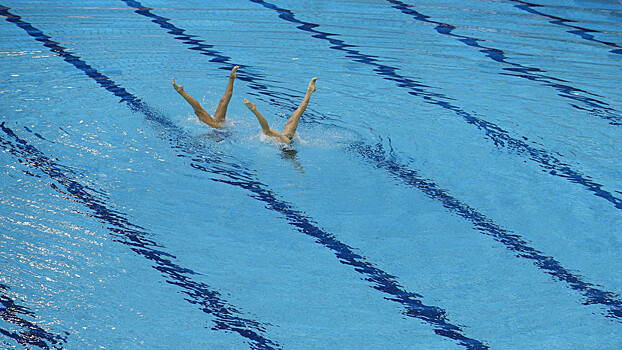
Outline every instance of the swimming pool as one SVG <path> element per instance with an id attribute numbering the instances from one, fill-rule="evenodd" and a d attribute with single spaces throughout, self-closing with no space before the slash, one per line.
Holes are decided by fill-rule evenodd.
<path id="1" fill-rule="evenodd" d="M 0 88 L 2 163 L 0 256 L 2 260 L 0 342 L 3 348 L 210 349 L 488 349 L 573 348 L 618 349 L 621 344 L 621 158 L 622 93 L 616 83 L 621 75 L 621 5 L 595 1 L 525 3 L 521 1 L 270 1 L 107 1 L 77 7 L 72 1 L 2 1 L 2 76 Z M 278 130 L 303 96 L 309 78 L 320 77 L 292 149 L 286 153 L 259 135 L 259 126 L 240 101 L 247 96 Z M 169 84 L 173 76 L 212 113 L 223 93 L 228 72 L 235 63 L 241 65 L 224 131 L 214 131 L 201 124 Z"/>

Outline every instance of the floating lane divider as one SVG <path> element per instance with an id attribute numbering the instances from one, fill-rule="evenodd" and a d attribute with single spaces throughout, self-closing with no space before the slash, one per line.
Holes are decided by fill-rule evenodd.
<path id="1" fill-rule="evenodd" d="M 591 33 L 601 33 L 600 31 L 569 24 L 577 21 L 562 18 L 557 16 L 546 14 L 540 11 L 536 10 L 536 8 L 545 7 L 547 6 L 527 2 L 520 0 L 507 0 L 516 4 L 515 7 L 529 13 L 544 17 L 550 19 L 549 23 L 565 27 L 570 28 L 567 32 L 578 36 L 585 40 L 591 41 L 606 45 L 614 48 L 608 52 L 616 54 L 622 54 L 622 46 L 612 42 L 609 42 L 596 39 Z"/>
<path id="2" fill-rule="evenodd" d="M 598 95 L 567 85 L 567 81 L 546 75 L 544 70 L 509 61 L 503 50 L 491 47 L 485 46 L 480 43 L 486 40 L 456 34 L 451 32 L 457 27 L 447 23 L 431 20 L 429 16 L 423 14 L 413 9 L 414 5 L 408 4 L 398 0 L 387 0 L 396 9 L 418 21 L 436 25 L 435 29 L 438 33 L 452 37 L 465 44 L 476 49 L 494 61 L 512 66 L 512 68 L 503 68 L 505 75 L 513 76 L 543 83 L 543 85 L 551 87 L 557 90 L 559 96 L 584 104 L 587 108 L 571 103 L 571 106 L 577 109 L 587 111 L 591 114 L 606 120 L 612 125 L 622 126 L 622 117 L 619 111 L 607 106 L 608 104 L 594 98 L 579 95 L 578 93 L 588 94 L 593 96 L 602 97 Z"/>
<path id="3" fill-rule="evenodd" d="M 279 18 L 298 25 L 295 28 L 312 34 L 313 38 L 327 41 L 331 44 L 330 49 L 346 52 L 346 57 L 358 62 L 374 67 L 373 71 L 387 80 L 396 82 L 397 86 L 409 90 L 409 94 L 422 97 L 426 103 L 436 105 L 453 112 L 470 124 L 485 132 L 487 138 L 493 141 L 495 145 L 505 147 L 536 162 L 545 171 L 552 175 L 564 178 L 573 183 L 581 185 L 593 194 L 610 202 L 618 209 L 622 210 L 622 199 L 615 197 L 612 193 L 602 189 L 602 185 L 591 180 L 589 176 L 585 176 L 559 160 L 545 150 L 532 147 L 520 139 L 514 138 L 506 131 L 494 124 L 479 118 L 448 102 L 450 98 L 441 94 L 429 92 L 425 89 L 427 86 L 416 80 L 403 76 L 398 73 L 399 68 L 389 66 L 381 64 L 376 56 L 372 56 L 361 53 L 355 45 L 348 44 L 342 40 L 334 38 L 337 34 L 325 32 L 318 30 L 321 25 L 302 21 L 296 18 L 291 10 L 282 8 L 262 0 L 249 0 L 277 13 Z"/>
<path id="4" fill-rule="evenodd" d="M 216 154 L 203 155 L 195 154 L 197 149 L 177 143 L 172 146 L 185 152 L 184 156 L 192 156 L 194 161 L 191 165 L 196 169 L 218 176 L 210 180 L 228 184 L 248 190 L 251 197 L 266 203 L 267 208 L 275 211 L 286 217 L 288 223 L 304 234 L 314 237 L 318 243 L 330 249 L 342 264 L 351 266 L 369 282 L 371 287 L 387 295 L 384 299 L 401 304 L 405 308 L 404 315 L 422 320 L 431 326 L 436 334 L 454 340 L 467 349 L 490 349 L 487 345 L 478 340 L 464 336 L 462 328 L 449 322 L 446 311 L 441 308 L 424 304 L 419 294 L 407 291 L 397 282 L 397 278 L 380 269 L 355 252 L 353 248 L 339 241 L 335 236 L 320 229 L 314 221 L 285 201 L 279 200 L 275 194 L 253 176 L 253 172 L 242 167 L 238 161 L 229 164 Z M 260 335 L 265 331 L 259 323 L 238 317 L 239 312 L 221 299 L 219 293 L 209 290 L 205 287 L 194 288 L 203 285 L 195 282 L 190 283 L 187 275 L 191 270 L 181 268 L 162 256 L 162 253 L 142 243 L 141 238 L 146 233 L 124 227 L 114 227 L 114 231 L 125 237 L 131 238 L 135 246 L 133 250 L 158 264 L 157 269 L 175 281 L 168 281 L 185 289 L 184 293 L 194 298 L 193 303 L 197 300 L 196 296 L 204 298 L 203 310 L 216 316 L 217 329 L 235 332 L 250 340 L 252 349 L 273 349 L 279 345 Z M 9 8 L 0 6 L 0 14 L 6 17 L 8 21 L 17 25 L 57 55 L 83 72 L 104 88 L 125 102 L 132 111 L 144 114 L 147 119 L 167 128 L 166 133 L 176 133 L 179 138 L 190 139 L 168 119 L 104 75 L 30 24 L 22 20 L 20 16 L 9 13 Z M 86 188 L 64 175 L 52 160 L 46 157 L 32 146 L 28 145 L 2 123 L 2 130 L 8 135 L 16 139 L 23 149 L 26 156 L 33 153 L 31 165 L 38 168 L 64 186 L 70 195 L 84 203 L 92 209 L 103 210 L 100 216 L 107 217 L 109 209 L 105 208 L 102 203 L 88 193 Z"/>
<path id="5" fill-rule="evenodd" d="M 42 172 L 62 186 L 62 189 L 53 183 L 49 184 L 53 189 L 65 195 L 67 199 L 76 201 L 87 207 L 95 218 L 102 222 L 110 232 L 114 240 L 128 246 L 137 254 L 155 263 L 153 267 L 165 277 L 167 283 L 180 287 L 190 303 L 199 306 L 202 311 L 213 316 L 215 325 L 212 329 L 217 330 L 223 330 L 236 333 L 247 339 L 252 349 L 281 349 L 278 344 L 262 335 L 267 325 L 243 317 L 242 312 L 224 300 L 220 294 L 202 282 L 194 281 L 191 276 L 199 274 L 189 269 L 183 268 L 172 261 L 176 257 L 158 249 L 162 247 L 145 236 L 149 235 L 144 229 L 129 222 L 123 213 L 109 209 L 104 201 L 92 195 L 93 190 L 79 183 L 67 175 L 67 167 L 57 163 L 39 150 L 17 135 L 2 122 L 0 128 L 13 142 L 0 136 L 0 143 L 5 150 L 9 152 L 23 163 Z M 26 336 L 32 333 L 48 340 L 46 333 L 37 332 L 25 332 Z M 39 177 L 39 176 L 27 171 L 28 175 Z M 27 336 L 24 340 L 37 340 Z M 0 14 L 5 15 L 4 10 L 0 9 Z M 37 329 L 26 325 L 27 328 Z"/>
<path id="6" fill-rule="evenodd" d="M 22 315 L 30 317 L 35 317 L 34 313 L 26 307 L 18 305 L 15 301 L 5 294 L 9 287 L 0 283 L 0 316 L 4 321 L 21 327 L 23 329 L 18 333 L 0 328 L 0 334 L 12 339 L 18 343 L 26 347 L 34 346 L 44 350 L 55 349 L 59 350 L 64 348 L 61 346 L 66 343 L 66 337 L 50 333 L 34 323 L 23 318 Z"/>
<path id="7" fill-rule="evenodd" d="M 386 156 L 381 143 L 373 147 L 361 143 L 350 145 L 351 150 L 375 166 L 388 172 L 390 176 L 407 186 L 421 191 L 430 198 L 441 202 L 444 207 L 471 222 L 477 230 L 493 238 L 498 242 L 503 244 L 511 251 L 520 252 L 517 257 L 533 260 L 536 266 L 560 281 L 565 282 L 573 289 L 583 294 L 587 299 L 584 304 L 599 304 L 608 307 L 607 317 L 622 319 L 622 302 L 617 294 L 599 289 L 592 284 L 583 281 L 581 276 L 571 273 L 556 260 L 528 245 L 526 241 L 520 236 L 499 226 L 468 205 L 450 195 L 448 191 L 438 187 L 433 181 L 419 177 L 418 172 L 396 161 L 394 157 Z M 136 13 L 151 18 L 153 22 L 159 25 L 169 33 L 175 35 L 175 39 L 184 42 L 194 52 L 200 52 L 206 56 L 217 55 L 218 59 L 212 61 L 227 64 L 227 68 L 234 66 L 228 62 L 232 59 L 213 49 L 214 45 L 209 45 L 210 51 L 204 51 L 200 45 L 204 45 L 202 40 L 193 39 L 198 36 L 185 34 L 185 30 L 175 26 L 166 18 L 153 13 L 152 10 L 133 0 L 121 0 L 137 8 Z M 286 100 L 286 98 L 273 91 L 265 91 L 265 95 L 272 96 L 271 103 L 278 103 L 277 99 Z M 256 89 L 266 89 L 270 86 L 257 77 Z"/>

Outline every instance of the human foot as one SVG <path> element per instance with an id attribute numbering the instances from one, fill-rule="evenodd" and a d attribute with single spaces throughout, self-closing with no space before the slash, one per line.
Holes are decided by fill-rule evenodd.
<path id="1" fill-rule="evenodd" d="M 234 66 L 230 73 L 230 79 L 236 79 L 238 75 L 237 74 L 237 70 L 239 67 L 239 65 L 235 65 L 237 66 Z"/>
<path id="2" fill-rule="evenodd" d="M 183 88 L 183 86 L 181 85 L 176 84 L 174 77 L 172 80 L 172 84 L 174 88 L 178 93 L 184 91 Z"/>
<path id="3" fill-rule="evenodd" d="M 309 84 L 307 92 L 309 93 L 316 92 L 315 83 L 318 78 L 317 77 L 313 77 L 315 78 L 312 78 Z"/>
<path id="4" fill-rule="evenodd" d="M 250 110 L 252 111 L 256 109 L 256 105 L 253 103 L 252 103 L 245 98 L 244 97 L 244 102 L 243 102 L 246 107 Z"/>

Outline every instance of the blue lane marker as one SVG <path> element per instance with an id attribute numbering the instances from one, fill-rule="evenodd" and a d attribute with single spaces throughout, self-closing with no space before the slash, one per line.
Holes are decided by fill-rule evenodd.
<path id="1" fill-rule="evenodd" d="M 590 283 L 584 282 L 580 276 L 572 273 L 561 265 L 557 260 L 534 248 L 530 247 L 525 239 L 514 233 L 501 227 L 468 205 L 450 195 L 449 191 L 440 188 L 433 181 L 419 177 L 417 172 L 398 162 L 391 156 L 392 152 L 385 152 L 380 143 L 374 147 L 361 143 L 351 145 L 351 150 L 379 169 L 383 169 L 400 182 L 407 186 L 421 191 L 430 198 L 441 202 L 444 207 L 471 222 L 477 230 L 493 238 L 498 242 L 505 245 L 507 249 L 517 252 L 517 257 L 533 260 L 535 265 L 558 280 L 566 283 L 573 289 L 583 294 L 587 298 L 584 305 L 597 304 L 606 305 L 609 309 L 606 316 L 617 319 L 622 319 L 622 302 L 617 294 L 600 289 Z M 135 0 L 122 0 L 132 7 L 137 8 L 136 13 L 147 17 L 170 33 L 175 35 L 175 39 L 180 40 L 189 45 L 189 49 L 207 56 L 217 55 L 216 61 L 226 65 L 226 70 L 233 66 L 230 58 L 215 50 L 213 45 L 205 45 L 203 40 L 196 40 L 197 36 L 185 34 L 185 30 L 175 26 L 168 19 L 153 13 L 151 8 L 145 7 Z M 271 91 L 266 91 L 270 86 L 261 82 L 261 78 L 254 79 L 249 77 L 255 83 L 255 89 L 266 95 L 271 96 L 271 102 L 286 106 L 285 102 L 280 103 L 275 99 L 287 100 L 287 98 Z M 210 47 L 204 51 L 203 47 Z"/>
<path id="2" fill-rule="evenodd" d="M 549 15 L 535 9 L 538 8 L 547 6 L 527 2 L 520 0 L 507 0 L 514 3 L 519 3 L 515 7 L 526 12 L 550 19 L 549 23 L 570 28 L 567 32 L 580 37 L 585 40 L 591 41 L 603 44 L 614 48 L 608 52 L 616 54 L 622 54 L 622 46 L 612 42 L 609 42 L 596 39 L 591 33 L 600 33 L 600 31 L 569 24 L 575 21 L 562 18 L 557 16 Z"/>
<path id="3" fill-rule="evenodd" d="M 407 291 L 397 282 L 397 278 L 378 268 L 361 256 L 355 253 L 353 248 L 339 241 L 335 236 L 320 229 L 314 221 L 285 201 L 279 200 L 275 194 L 255 178 L 252 171 L 242 168 L 239 161 L 228 163 L 216 155 L 192 155 L 197 149 L 180 143 L 184 142 L 182 132 L 169 120 L 107 77 L 99 72 L 27 22 L 22 21 L 20 16 L 9 13 L 8 8 L 0 6 L 0 14 L 6 17 L 8 21 L 15 24 L 66 61 L 81 70 L 104 88 L 125 102 L 131 110 L 144 114 L 147 119 L 167 128 L 166 133 L 176 133 L 179 138 L 173 146 L 194 157 L 192 167 L 218 176 L 210 180 L 229 184 L 251 191 L 250 196 L 266 203 L 268 208 L 285 216 L 290 224 L 296 227 L 300 232 L 316 238 L 316 242 L 332 250 L 341 263 L 354 267 L 355 271 L 363 275 L 373 288 L 388 295 L 385 299 L 399 303 L 405 308 L 405 315 L 423 320 L 432 326 L 436 334 L 456 341 L 467 349 L 481 350 L 490 348 L 478 340 L 464 336 L 462 328 L 449 322 L 446 311 L 439 307 L 426 305 L 420 299 L 421 295 Z M 264 331 L 258 323 L 234 316 L 238 311 L 218 300 L 205 300 L 203 311 L 216 315 L 217 328 L 233 331 L 252 341 L 251 345 L 258 349 L 271 349 L 277 344 L 260 335 Z M 219 297 L 218 293 L 207 290 L 207 288 L 195 289 L 194 284 L 188 283 L 186 274 L 189 270 L 180 268 L 140 241 L 144 232 L 123 227 L 118 227 L 114 230 L 122 237 L 129 237 L 135 245 L 132 249 L 137 253 L 157 262 L 159 271 L 176 281 L 170 282 L 184 287 L 190 297 L 199 292 L 203 297 Z M 56 169 L 56 164 L 40 152 L 34 156 L 33 166 L 44 160 L 44 165 L 40 169 L 64 185 L 72 195 L 100 210 L 106 208 L 89 194 L 84 187 L 63 175 L 62 171 Z M 2 123 L 2 130 L 13 137 L 17 136 Z M 27 149 L 32 152 L 39 151 L 27 144 Z M 103 211 L 102 216 L 107 217 L 109 213 Z M 26 141 L 20 140 L 19 144 L 24 145 Z"/>
<path id="4" fill-rule="evenodd" d="M 610 125 L 622 126 L 622 119 L 620 112 L 610 107 L 603 101 L 590 97 L 578 95 L 577 93 L 589 94 L 593 96 L 602 97 L 574 87 L 570 86 L 567 81 L 546 75 L 544 70 L 509 61 L 501 49 L 485 46 L 480 43 L 486 40 L 456 34 L 451 32 L 457 27 L 450 24 L 431 20 L 429 16 L 423 14 L 413 9 L 413 5 L 408 4 L 398 0 L 387 0 L 396 9 L 407 15 L 412 16 L 415 20 L 436 25 L 435 29 L 438 33 L 452 37 L 465 44 L 476 49 L 491 59 L 498 62 L 513 66 L 512 68 L 502 68 L 506 72 L 502 74 L 526 79 L 543 83 L 543 85 L 551 87 L 557 90 L 559 96 L 585 104 L 587 108 L 570 103 L 571 107 L 581 110 L 591 112 L 588 114 L 597 116 L 608 121 Z"/>
<path id="5" fill-rule="evenodd" d="M 485 132 L 486 136 L 498 146 L 506 147 L 520 155 L 523 155 L 535 162 L 546 172 L 552 175 L 564 178 L 571 182 L 579 184 L 595 195 L 609 201 L 618 209 L 622 210 L 622 199 L 616 197 L 611 193 L 602 189 L 602 185 L 592 181 L 590 177 L 582 174 L 556 158 L 543 149 L 534 148 L 521 140 L 511 137 L 507 131 L 492 123 L 474 116 L 449 102 L 450 98 L 441 94 L 426 91 L 427 86 L 413 79 L 403 76 L 398 73 L 399 68 L 388 66 L 381 64 L 377 56 L 372 56 L 361 53 L 355 45 L 348 44 L 344 41 L 334 38 L 337 34 L 325 32 L 318 30 L 320 25 L 296 19 L 292 11 L 261 0 L 249 0 L 277 13 L 279 18 L 292 23 L 298 24 L 297 29 L 312 33 L 312 37 L 327 41 L 331 44 L 330 48 L 336 50 L 345 52 L 347 57 L 357 62 L 366 64 L 374 67 L 374 72 L 387 80 L 395 82 L 398 87 L 409 89 L 409 94 L 422 97 L 426 103 L 436 105 L 453 112 L 464 119 L 468 124 L 472 125 Z"/>
<path id="6" fill-rule="evenodd" d="M 0 328 L 0 334 L 12 339 L 18 343 L 26 347 L 35 346 L 41 349 L 47 350 L 54 349 L 62 349 L 67 340 L 66 336 L 62 336 L 48 332 L 32 322 L 25 319 L 22 315 L 29 317 L 35 317 L 35 314 L 27 308 L 19 305 L 12 299 L 5 294 L 9 287 L 0 282 L 0 316 L 4 321 L 21 327 L 23 329 L 19 333 L 10 331 Z"/>
<path id="7" fill-rule="evenodd" d="M 608 308 L 606 316 L 622 323 L 622 300 L 618 294 L 607 291 L 591 283 L 584 281 L 582 276 L 574 273 L 564 267 L 554 257 L 548 256 L 543 252 L 531 247 L 527 241 L 519 235 L 501 227 L 475 209 L 455 198 L 447 191 L 438 187 L 433 181 L 420 177 L 418 173 L 395 161 L 394 157 L 388 156 L 381 143 L 373 147 L 362 144 L 353 146 L 353 150 L 359 154 L 373 165 L 388 172 L 392 177 L 406 186 L 420 190 L 428 197 L 440 202 L 445 208 L 472 223 L 477 230 L 502 244 L 520 258 L 531 260 L 539 269 L 552 276 L 557 280 L 566 283 L 570 288 L 583 294 L 585 298 L 584 305 L 600 304 Z"/>
<path id="8" fill-rule="evenodd" d="M 240 311 L 223 299 L 221 295 L 204 283 L 193 281 L 190 275 L 197 275 L 194 271 L 181 267 L 173 262 L 174 256 L 153 247 L 162 247 L 148 238 L 148 234 L 144 229 L 129 222 L 123 214 L 108 208 L 105 202 L 91 195 L 93 190 L 80 184 L 67 176 L 67 167 L 60 166 L 37 149 L 21 139 L 3 123 L 0 126 L 5 133 L 16 140 L 16 146 L 7 150 L 19 158 L 27 160 L 30 165 L 40 170 L 63 186 L 69 195 L 78 200 L 90 209 L 96 218 L 111 225 L 107 227 L 117 241 L 131 247 L 134 252 L 156 263 L 155 268 L 168 278 L 167 282 L 182 288 L 183 293 L 189 297 L 188 301 L 199 306 L 201 310 L 215 317 L 213 329 L 235 332 L 248 339 L 252 349 L 279 349 L 279 344 L 263 336 L 266 324 L 242 317 Z M 141 112 L 150 120 L 168 127 L 175 126 L 168 119 L 152 111 L 139 99 L 68 51 L 42 32 L 26 22 L 22 21 L 20 16 L 11 14 L 8 8 L 0 5 L 0 15 L 5 16 L 7 21 L 14 23 L 66 61 L 82 71 L 100 85 L 126 103 L 131 110 Z M 50 184 L 53 188 L 58 189 L 55 184 Z M 2 144 L 6 147 L 7 143 L 3 140 Z"/>
<path id="9" fill-rule="evenodd" d="M 211 329 L 228 331 L 238 333 L 249 341 L 252 349 L 281 349 L 278 344 L 264 336 L 265 327 L 269 325 L 242 317 L 242 312 L 222 298 L 221 294 L 202 282 L 194 281 L 191 276 L 199 274 L 189 269 L 183 268 L 172 261 L 176 257 L 161 250 L 162 246 L 148 238 L 149 234 L 141 227 L 133 224 L 127 220 L 125 214 L 108 208 L 105 201 L 92 195 L 92 189 L 79 183 L 67 175 L 68 168 L 55 162 L 39 150 L 22 139 L 2 122 L 0 128 L 14 142 L 0 138 L 0 143 L 4 149 L 26 164 L 42 172 L 58 183 L 62 188 L 53 183 L 49 183 L 52 188 L 77 201 L 90 209 L 92 216 L 104 223 L 115 241 L 126 245 L 137 254 L 155 263 L 153 267 L 161 273 L 167 279 L 167 283 L 178 286 L 186 296 L 185 300 L 200 307 L 203 312 L 213 315 L 215 326 Z M 0 15 L 8 16 L 4 9 L 0 9 Z M 19 20 L 18 16 L 8 14 L 15 20 Z M 33 177 L 37 175 L 30 173 Z"/>

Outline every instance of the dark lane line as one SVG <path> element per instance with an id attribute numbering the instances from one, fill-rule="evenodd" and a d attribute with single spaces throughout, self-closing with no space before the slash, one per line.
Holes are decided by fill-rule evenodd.
<path id="1" fill-rule="evenodd" d="M 558 91 L 558 95 L 564 98 L 572 100 L 586 105 L 587 107 L 581 107 L 571 102 L 570 105 L 574 108 L 581 110 L 591 112 L 588 114 L 597 116 L 608 121 L 610 125 L 622 126 L 622 116 L 620 112 L 608 106 L 606 102 L 593 98 L 585 96 L 576 95 L 576 93 L 588 94 L 594 96 L 603 97 L 569 85 L 567 81 L 544 74 L 546 71 L 536 67 L 532 67 L 509 61 L 503 50 L 482 45 L 485 40 L 456 34 L 452 32 L 457 27 L 447 23 L 431 20 L 429 16 L 423 14 L 413 9 L 414 5 L 408 4 L 398 0 L 387 0 L 396 9 L 418 21 L 436 25 L 435 29 L 438 33 L 452 37 L 465 44 L 476 49 L 491 59 L 497 62 L 513 66 L 512 68 L 503 68 L 504 72 L 503 75 L 513 76 L 543 83 L 543 85 L 551 87 Z"/>
<path id="2" fill-rule="evenodd" d="M 439 307 L 426 305 L 420 300 L 423 296 L 406 290 L 398 283 L 398 278 L 380 269 L 355 252 L 355 249 L 339 241 L 334 235 L 324 231 L 310 218 L 290 204 L 277 198 L 276 194 L 255 178 L 252 171 L 243 168 L 240 161 L 234 160 L 229 164 L 216 154 L 195 154 L 198 148 L 183 143 L 193 138 L 186 135 L 167 118 L 133 95 L 62 46 L 21 18 L 8 12 L 8 8 L 0 6 L 0 15 L 7 17 L 7 21 L 14 23 L 56 54 L 94 80 L 101 86 L 125 102 L 132 111 L 145 115 L 146 119 L 164 127 L 166 134 L 178 137 L 169 139 L 173 148 L 184 152 L 179 156 L 192 157 L 194 168 L 220 177 L 209 178 L 213 181 L 229 184 L 250 191 L 249 196 L 266 203 L 266 207 L 283 215 L 289 224 L 295 227 L 298 231 L 315 238 L 316 242 L 331 250 L 341 263 L 353 267 L 371 287 L 385 294 L 385 299 L 401 304 L 405 308 L 404 315 L 422 320 L 431 326 L 436 334 L 456 341 L 467 349 L 490 349 L 480 341 L 464 336 L 462 328 L 449 322 L 446 311 Z M 238 333 L 251 341 L 254 349 L 273 349 L 277 344 L 259 334 L 265 332 L 260 323 L 236 317 L 237 310 L 220 300 L 220 294 L 203 287 L 197 289 L 198 283 L 188 281 L 187 273 L 193 271 L 179 267 L 167 259 L 160 257 L 161 253 L 150 248 L 140 240 L 145 233 L 135 230 L 130 230 L 124 227 L 117 227 L 113 230 L 123 237 L 132 238 L 137 246 L 133 251 L 158 263 L 157 269 L 174 280 L 168 283 L 175 284 L 187 289 L 186 294 L 192 297 L 199 293 L 201 297 L 211 297 L 210 302 L 201 304 L 204 311 L 214 314 L 217 318 L 215 329 L 221 329 Z M 30 151 L 36 153 L 31 164 L 44 164 L 40 169 L 50 176 L 56 175 L 56 180 L 65 186 L 69 193 L 89 206 L 95 201 L 97 209 L 105 208 L 86 192 L 85 188 L 63 175 L 61 171 L 55 169 L 55 164 L 32 146 L 28 145 L 24 146 L 25 141 L 19 139 L 18 143 Z M 2 123 L 2 129 L 11 136 L 18 137 Z"/>
<path id="3" fill-rule="evenodd" d="M 33 346 L 46 350 L 54 349 L 58 350 L 62 349 L 67 340 L 66 336 L 62 336 L 48 332 L 32 322 L 25 319 L 22 315 L 35 318 L 35 314 L 27 308 L 19 305 L 12 299 L 6 295 L 6 291 L 10 288 L 0 282 L 0 316 L 4 321 L 21 327 L 22 329 L 19 333 L 10 331 L 0 328 L 0 334 L 12 339 L 18 343 L 26 347 Z"/>
<path id="4" fill-rule="evenodd" d="M 585 40 L 591 41 L 603 44 L 614 48 L 608 52 L 616 54 L 622 54 L 622 46 L 612 42 L 609 42 L 596 39 L 591 33 L 600 33 L 600 31 L 569 24 L 577 21 L 562 18 L 557 16 L 546 14 L 540 11 L 535 8 L 546 7 L 545 5 L 541 5 L 520 0 L 507 0 L 514 3 L 519 3 L 515 7 L 526 12 L 550 19 L 549 23 L 570 28 L 567 32 L 578 36 Z"/>
<path id="5" fill-rule="evenodd" d="M 622 199 L 615 197 L 612 193 L 602 189 L 602 185 L 595 182 L 588 176 L 582 174 L 556 158 L 543 149 L 539 149 L 529 145 L 522 140 L 511 137 L 507 131 L 492 123 L 479 118 L 467 112 L 461 108 L 448 102 L 450 98 L 441 94 L 429 92 L 424 88 L 430 88 L 416 80 L 397 74 L 398 68 L 381 64 L 377 56 L 372 56 L 361 53 L 355 45 L 348 44 L 342 40 L 333 38 L 339 34 L 321 31 L 317 29 L 320 25 L 297 19 L 292 11 L 261 0 L 249 0 L 277 13 L 279 18 L 297 25 L 296 29 L 311 33 L 313 38 L 327 41 L 331 44 L 330 49 L 346 52 L 346 57 L 356 62 L 366 64 L 374 67 L 373 71 L 384 79 L 395 82 L 397 86 L 409 90 L 409 94 L 422 97 L 426 103 L 436 105 L 453 112 L 458 116 L 463 118 L 465 122 L 485 132 L 487 138 L 493 141 L 496 146 L 502 146 L 514 151 L 519 155 L 523 155 L 535 162 L 546 172 L 552 175 L 564 178 L 573 183 L 581 185 L 587 190 L 613 204 L 617 209 L 622 210 Z"/>
<path id="6" fill-rule="evenodd" d="M 177 39 L 187 45 L 191 45 L 191 49 L 209 58 L 209 62 L 218 64 L 218 69 L 229 71 L 236 65 L 230 62 L 231 58 L 223 55 L 219 52 L 213 49 L 215 45 L 206 44 L 204 40 L 198 39 L 196 35 L 191 35 L 185 34 L 185 30 L 179 28 L 171 24 L 168 19 L 151 13 L 151 8 L 145 7 L 137 1 L 131 0 L 121 0 L 128 6 L 135 9 L 135 13 L 149 18 L 155 23 Z M 256 72 L 252 74 L 247 71 L 249 66 L 242 64 L 237 64 L 241 67 L 237 71 L 239 80 L 247 82 L 250 88 L 267 97 L 273 103 L 285 108 L 291 108 L 294 100 L 300 97 L 295 94 L 290 94 L 282 92 L 271 92 L 266 84 L 270 81 L 262 74 Z M 285 100 L 292 103 L 280 103 L 277 99 Z"/>
<path id="7" fill-rule="evenodd" d="M 582 276 L 573 272 L 562 266 L 558 260 L 530 246 L 528 242 L 519 235 L 500 226 L 473 208 L 454 197 L 447 191 L 437 186 L 433 181 L 423 178 L 414 170 L 408 168 L 404 165 L 397 162 L 390 152 L 385 151 L 381 141 L 374 147 L 362 144 L 352 147 L 354 151 L 373 165 L 388 172 L 394 179 L 408 187 L 420 190 L 429 198 L 439 201 L 445 208 L 468 221 L 481 233 L 491 237 L 496 241 L 502 244 L 519 258 L 531 260 L 537 268 L 552 276 L 556 280 L 566 283 L 570 288 L 583 294 L 585 298 L 584 305 L 600 304 L 608 308 L 606 316 L 622 323 L 622 300 L 618 294 L 604 290 L 593 284 L 584 281 Z"/>
<path id="8" fill-rule="evenodd" d="M 104 201 L 92 195 L 95 191 L 66 175 L 68 167 L 60 165 L 33 146 L 22 139 L 2 122 L 0 128 L 14 143 L 0 137 L 0 142 L 4 149 L 26 164 L 41 171 L 62 186 L 64 190 L 52 182 L 51 187 L 85 205 L 100 222 L 104 223 L 115 241 L 129 246 L 132 251 L 154 263 L 153 267 L 165 277 L 167 283 L 178 286 L 186 296 L 185 300 L 199 307 L 203 312 L 213 315 L 215 325 L 212 329 L 234 332 L 247 339 L 252 349 L 281 349 L 280 345 L 264 336 L 267 324 L 262 323 L 243 317 L 241 311 L 222 298 L 221 294 L 202 282 L 194 281 L 191 276 L 199 274 L 190 269 L 182 267 L 172 261 L 176 257 L 158 249 L 160 245 L 148 238 L 149 234 L 141 227 L 130 223 L 124 214 L 108 208 Z M 146 114 L 152 115 L 143 102 L 74 55 L 42 32 L 26 22 L 22 21 L 21 17 L 10 13 L 8 8 L 0 5 L 0 15 L 5 16 L 7 21 L 16 25 L 67 62 L 73 65 L 123 101 L 132 109 L 141 111 Z M 157 121 L 166 124 L 167 120 L 161 117 Z"/>
<path id="9" fill-rule="evenodd" d="M 448 191 L 441 188 L 432 181 L 420 177 L 417 171 L 397 162 L 390 151 L 388 157 L 380 144 L 374 147 L 362 143 L 350 145 L 351 150 L 376 167 L 387 171 L 389 175 L 408 187 L 422 191 L 425 195 L 434 200 L 441 202 L 444 207 L 471 222 L 477 230 L 492 237 L 498 242 L 504 244 L 509 251 L 517 252 L 517 257 L 533 260 L 534 264 L 540 269 L 553 276 L 558 280 L 567 283 L 569 287 L 583 294 L 587 299 L 584 304 L 599 304 L 608 307 L 607 316 L 617 319 L 622 319 L 622 302 L 617 294 L 597 288 L 592 284 L 584 281 L 580 275 L 572 273 L 561 265 L 557 260 L 534 248 L 529 246 L 526 240 L 520 236 L 501 227 L 468 205 L 450 195 Z M 197 40 L 198 36 L 186 34 L 186 31 L 172 24 L 169 19 L 153 13 L 151 8 L 146 7 L 134 0 L 122 0 L 130 6 L 136 8 L 135 12 L 150 19 L 164 29 L 170 34 L 175 35 L 175 39 L 184 42 L 190 50 L 209 56 L 216 55 L 218 64 L 226 64 L 225 69 L 232 67 L 231 58 L 213 49 L 214 45 L 205 45 L 203 40 Z M 259 91 L 271 98 L 272 103 L 279 103 L 276 99 L 286 100 L 286 98 L 273 91 Z M 261 83 L 261 78 L 257 78 L 258 84 L 263 89 L 268 89 L 267 83 Z M 204 46 L 209 46 L 209 50 L 204 50 Z M 307 110 L 306 114 L 313 114 Z M 279 105 L 288 105 L 283 102 Z"/>
<path id="10" fill-rule="evenodd" d="M 49 183 L 53 189 L 65 195 L 68 200 L 72 199 L 89 209 L 92 216 L 105 225 L 114 241 L 129 246 L 132 251 L 154 263 L 152 267 L 160 272 L 166 279 L 167 283 L 178 286 L 188 298 L 183 298 L 192 304 L 198 305 L 203 312 L 213 315 L 215 326 L 211 329 L 229 331 L 237 333 L 250 341 L 252 349 L 280 349 L 278 344 L 264 337 L 265 327 L 269 324 L 263 324 L 253 320 L 244 318 L 241 311 L 224 300 L 220 294 L 204 283 L 193 281 L 191 275 L 200 275 L 190 269 L 181 267 L 172 261 L 176 257 L 160 250 L 160 245 L 148 238 L 149 234 L 144 229 L 129 222 L 124 214 L 108 208 L 107 204 L 102 200 L 90 194 L 94 191 L 66 175 L 68 168 L 57 163 L 16 134 L 2 122 L 0 128 L 8 137 L 7 140 L 0 136 L 0 143 L 3 149 L 15 156 L 20 162 L 40 171 L 59 184 L 62 188 L 53 183 Z M 30 172 L 25 173 L 36 177 L 40 177 Z M 0 14 L 6 15 L 1 8 Z"/>

